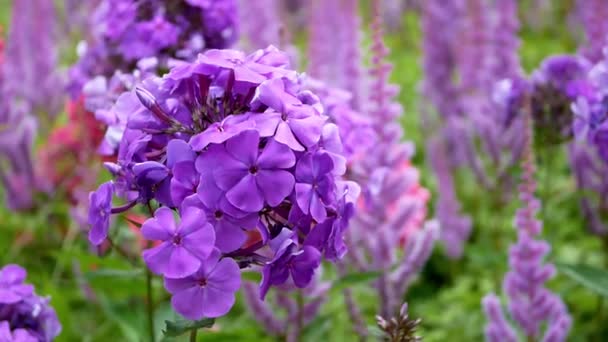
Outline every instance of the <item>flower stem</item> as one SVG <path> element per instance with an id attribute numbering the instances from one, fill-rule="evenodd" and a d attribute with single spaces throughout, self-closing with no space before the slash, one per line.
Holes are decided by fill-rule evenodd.
<path id="1" fill-rule="evenodd" d="M 155 337 L 154 316 L 154 308 L 152 288 L 152 274 L 148 268 L 146 271 L 146 285 L 147 307 L 147 316 L 149 333 L 150 341 L 152 342 L 156 341 Z"/>
<path id="2" fill-rule="evenodd" d="M 197 335 L 198 329 L 195 329 L 191 331 L 189 339 L 190 342 L 196 342 L 197 340 Z"/>

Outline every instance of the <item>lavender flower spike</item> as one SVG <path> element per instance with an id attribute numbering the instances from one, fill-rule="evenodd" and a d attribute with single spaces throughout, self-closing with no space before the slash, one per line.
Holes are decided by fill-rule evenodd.
<path id="1" fill-rule="evenodd" d="M 561 298 L 544 287 L 544 283 L 556 274 L 553 264 L 543 264 L 543 259 L 551 249 L 547 242 L 534 239 L 541 234 L 542 223 L 534 217 L 540 206 L 540 201 L 535 198 L 536 183 L 534 179 L 535 167 L 533 148 L 531 114 L 526 108 L 523 112 L 525 128 L 524 135 L 524 149 L 522 163 L 523 173 L 519 189 L 522 206 L 516 214 L 515 225 L 518 232 L 518 241 L 510 248 L 509 259 L 510 270 L 505 276 L 503 285 L 509 301 L 509 311 L 513 320 L 517 323 L 526 337 L 530 340 L 540 340 L 542 335 L 540 330 L 542 323 L 546 321 L 547 327 L 542 341 L 565 341 L 571 323 L 571 319 Z M 486 303 L 487 314 L 490 322 L 487 329 L 488 333 L 505 326 L 500 314 L 494 313 L 496 304 Z M 490 296 L 486 301 L 493 301 Z"/>
<path id="2" fill-rule="evenodd" d="M 59 113 L 62 107 L 63 90 L 60 77 L 57 72 L 58 53 L 57 49 L 59 45 L 57 40 L 58 36 L 56 19 L 57 15 L 52 1 L 42 0 L 23 0 L 13 2 L 11 25 L 6 45 L 5 61 L 2 69 L 4 80 L 3 91 L 10 97 L 27 105 L 34 113 L 52 118 Z"/>

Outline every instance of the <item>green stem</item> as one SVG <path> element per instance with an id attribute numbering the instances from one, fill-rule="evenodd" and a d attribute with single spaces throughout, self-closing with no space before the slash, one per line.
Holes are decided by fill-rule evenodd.
<path id="1" fill-rule="evenodd" d="M 150 341 L 152 342 L 156 341 L 155 337 L 154 314 L 154 308 L 152 288 L 152 274 L 148 268 L 146 271 L 146 285 L 147 307 L 147 316 L 149 333 Z"/>
<path id="2" fill-rule="evenodd" d="M 189 339 L 190 342 L 196 342 L 197 340 L 197 335 L 198 329 L 195 329 L 191 331 Z"/>

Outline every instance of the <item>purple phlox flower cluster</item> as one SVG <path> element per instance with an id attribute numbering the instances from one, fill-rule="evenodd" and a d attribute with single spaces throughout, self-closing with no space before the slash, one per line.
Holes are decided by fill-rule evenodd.
<path id="1" fill-rule="evenodd" d="M 385 61 L 388 51 L 383 41 L 383 33 L 380 3 L 376 0 L 373 4 L 374 20 L 372 26 L 372 64 L 370 68 L 371 86 L 370 106 L 367 112 L 376 140 L 365 152 L 365 158 L 355 159 L 349 167 L 349 175 L 359 175 L 363 189 L 357 212 L 354 218 L 348 236 L 349 245 L 358 247 L 351 249 L 340 272 L 347 273 L 350 268 L 359 271 L 381 270 L 380 278 L 375 283 L 379 297 L 379 312 L 385 316 L 392 316 L 396 311 L 409 285 L 426 262 L 432 251 L 439 234 L 439 226 L 433 221 L 426 222 L 426 205 L 429 198 L 428 191 L 419 185 L 419 175 L 417 169 L 410 164 L 410 159 L 413 153 L 413 144 L 401 142 L 403 132 L 398 120 L 403 110 L 393 99 L 398 92 L 397 88 L 389 83 L 388 79 L 392 66 Z M 356 325 L 362 321 L 359 311 L 350 293 L 346 290 L 345 297 L 351 318 Z M 366 335 L 364 326 L 355 326 L 357 334 Z"/>
<path id="2" fill-rule="evenodd" d="M 123 87 L 133 82 L 125 81 L 126 77 L 141 79 L 141 72 L 153 74 L 160 73 L 184 60 L 189 61 L 194 60 L 199 53 L 207 49 L 229 48 L 236 40 L 238 32 L 238 14 L 236 0 L 197 1 L 193 0 L 148 0 L 144 1 L 124 0 L 101 0 L 90 15 L 90 33 L 79 44 L 77 50 L 80 59 L 69 71 L 70 80 L 68 89 L 74 99 L 91 91 L 95 92 L 96 105 L 90 106 L 90 110 L 110 110 L 109 103 L 115 102 L 115 95 L 123 91 Z"/>
<path id="3" fill-rule="evenodd" d="M 604 161 L 608 162 L 608 120 L 606 120 L 608 109 L 608 54 L 605 50 L 604 58 L 590 68 L 582 80 L 578 80 L 577 92 L 571 92 L 571 109 L 573 113 L 572 128 L 574 134 L 578 141 L 584 142 L 594 147 L 599 155 Z"/>
<path id="4" fill-rule="evenodd" d="M 321 80 L 331 86 L 340 88 L 349 91 L 352 95 L 351 104 L 355 110 L 364 110 L 363 106 L 366 95 L 364 91 L 366 87 L 361 52 L 361 21 L 358 10 L 358 0 L 345 0 L 331 1 L 315 0 L 310 2 L 309 11 L 309 42 L 307 54 L 308 58 L 308 72 L 313 78 Z"/>
<path id="5" fill-rule="evenodd" d="M 116 115 L 125 119 L 126 125 L 120 137 L 117 162 L 105 164 L 114 177 L 90 195 L 90 241 L 97 245 L 107 239 L 111 215 L 124 212 L 139 204 L 148 209 L 151 217 L 141 227 L 145 239 L 159 242 L 156 246 L 143 252 L 143 259 L 151 271 L 164 277 L 167 290 L 173 295 L 172 304 L 177 312 L 190 319 L 223 316 L 234 304 L 234 294 L 240 285 L 240 269 L 255 265 L 263 267 L 259 294 L 263 299 L 271 286 L 282 285 L 290 279 L 296 287 L 303 288 L 309 284 L 323 257 L 332 261 L 340 260 L 346 251 L 343 239 L 359 190 L 356 183 L 342 180 L 344 169 L 340 170 L 334 160 L 345 158 L 340 140 L 325 145 L 323 133 L 330 124 L 318 97 L 302 86 L 301 76 L 289 69 L 288 55 L 272 47 L 246 55 L 236 50 L 208 50 L 193 62 L 178 65 L 163 77 L 149 77 L 134 89 L 119 96 L 115 107 Z M 113 196 L 122 197 L 125 205 L 113 207 Z"/>
<path id="6" fill-rule="evenodd" d="M 600 61 L 604 57 L 603 50 L 608 42 L 608 24 L 604 19 L 608 14 L 608 3 L 601 0 L 578 0 L 576 3 L 576 9 L 578 18 L 584 30 L 585 36 L 585 43 L 581 48 L 582 54 L 591 61 L 595 63 Z"/>
<path id="7" fill-rule="evenodd" d="M 244 295 L 250 311 L 254 319 L 260 323 L 268 333 L 274 336 L 285 337 L 287 341 L 297 341 L 302 332 L 318 315 L 323 304 L 326 302 L 331 283 L 322 281 L 320 271 L 313 278 L 309 286 L 300 290 L 291 282 L 285 284 L 277 288 L 272 297 L 263 302 L 260 298 L 259 290 L 255 284 L 251 282 L 245 282 L 243 285 Z"/>
<path id="8" fill-rule="evenodd" d="M 560 297 L 544 287 L 545 283 L 556 274 L 555 267 L 551 264 L 543 263 L 543 259 L 549 253 L 550 245 L 546 242 L 536 238 L 541 234 L 542 222 L 535 218 L 536 214 L 540 207 L 540 201 L 535 198 L 536 183 L 534 178 L 535 170 L 533 147 L 532 119 L 530 112 L 523 112 L 525 129 L 524 134 L 525 145 L 522 163 L 523 174 L 519 188 L 522 206 L 517 212 L 514 224 L 516 228 L 518 236 L 517 242 L 512 245 L 509 252 L 509 262 L 510 270 L 505 276 L 503 286 L 508 299 L 510 316 L 521 329 L 524 336 L 529 340 L 538 340 L 547 341 L 565 341 L 571 324 L 571 319 L 565 306 Z M 491 293 L 483 301 L 489 322 L 486 328 L 486 338 L 490 341 L 516 341 L 514 330 L 504 317 L 498 298 Z M 545 321 L 547 326 L 544 335 L 540 330 L 541 326 Z"/>
<path id="9" fill-rule="evenodd" d="M 61 88 L 61 83 L 57 68 L 56 32 L 55 28 L 56 20 L 55 11 L 51 2 L 45 1 L 21 1 L 14 4 L 12 10 L 12 18 L 3 58 L 0 62 L 0 182 L 4 188 L 8 206 L 15 210 L 30 209 L 33 205 L 33 194 L 35 189 L 47 191 L 49 187 L 36 174 L 32 157 L 32 147 L 40 122 L 44 128 L 59 111 L 62 97 L 56 90 Z M 31 51 L 39 51 L 33 55 Z"/>
<path id="10" fill-rule="evenodd" d="M 6 341 L 33 342 L 40 341 L 44 342 L 53 341 L 60 333 L 61 327 L 54 309 L 49 304 L 50 299 L 38 296 L 35 292 L 32 285 L 24 283 L 27 273 L 21 266 L 10 264 L 0 268 L 0 341 Z"/>

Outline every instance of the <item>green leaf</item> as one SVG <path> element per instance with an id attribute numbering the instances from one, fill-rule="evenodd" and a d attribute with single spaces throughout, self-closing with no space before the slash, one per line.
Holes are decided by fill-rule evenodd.
<path id="1" fill-rule="evenodd" d="M 344 289 L 358 284 L 362 284 L 374 280 L 379 277 L 383 273 L 380 271 L 369 271 L 366 272 L 351 273 L 341 278 L 334 282 L 331 291 L 339 291 Z"/>
<path id="2" fill-rule="evenodd" d="M 575 265 L 559 264 L 557 266 L 558 270 L 572 279 L 591 290 L 603 296 L 608 297 L 608 271 L 598 268 L 586 265 Z"/>
<path id="3" fill-rule="evenodd" d="M 144 273 L 143 269 L 132 269 L 128 270 L 116 269 L 99 269 L 101 270 L 90 271 L 85 274 L 86 278 L 90 280 L 92 279 L 99 278 L 111 277 L 116 278 L 134 278 L 142 276 Z"/>
<path id="4" fill-rule="evenodd" d="M 254 282 L 259 283 L 261 280 L 261 276 L 260 272 L 246 271 L 244 272 L 242 272 L 241 275 L 242 280 L 245 280 Z"/>
<path id="5" fill-rule="evenodd" d="M 176 337 L 194 330 L 197 330 L 201 328 L 208 328 L 214 325 L 215 319 L 213 318 L 206 318 L 201 320 L 195 321 L 182 320 L 174 321 L 165 321 L 165 328 L 163 331 L 164 337 Z"/>

